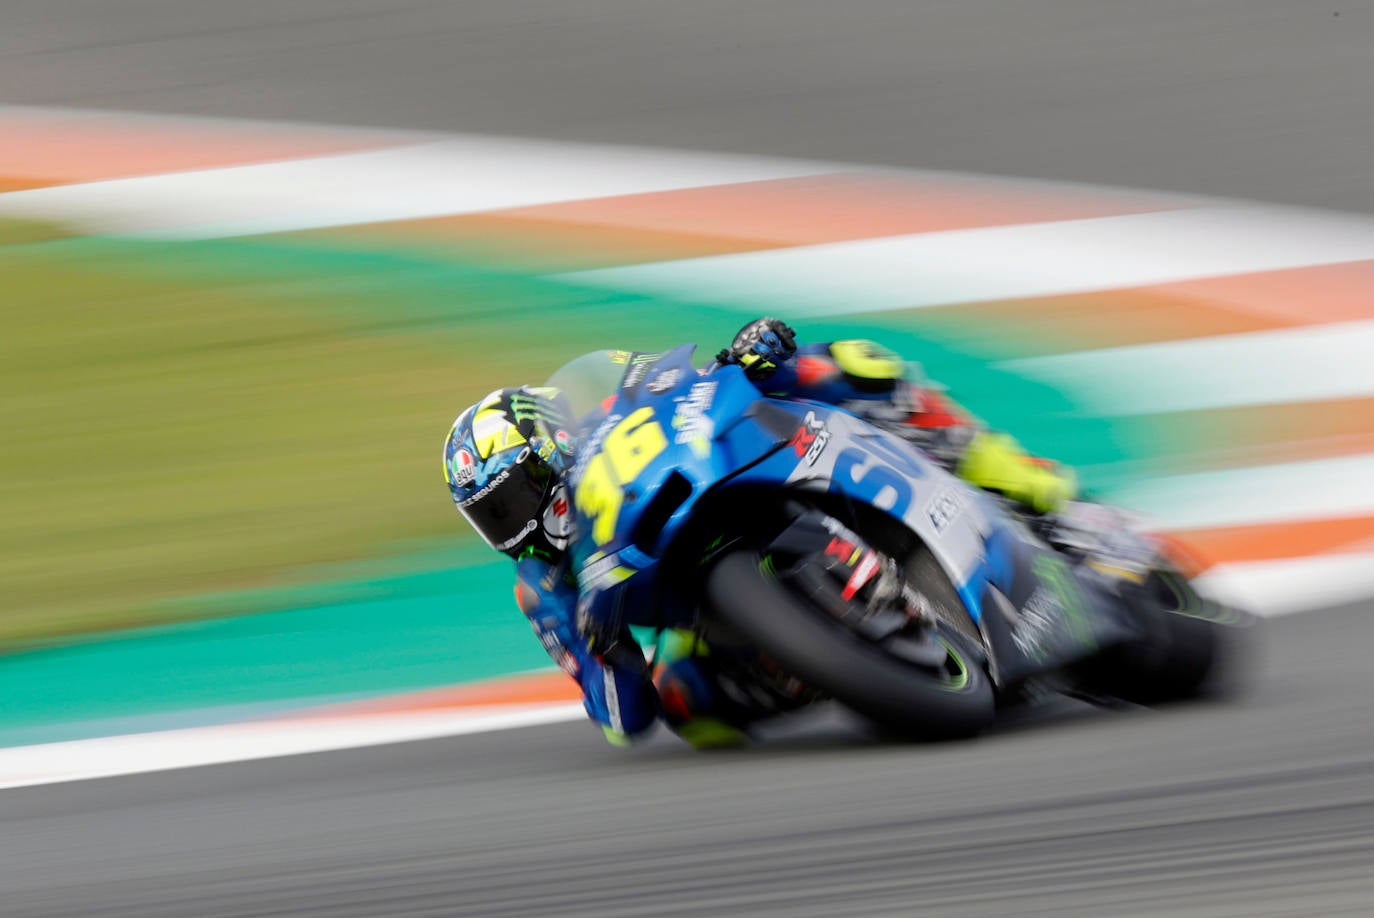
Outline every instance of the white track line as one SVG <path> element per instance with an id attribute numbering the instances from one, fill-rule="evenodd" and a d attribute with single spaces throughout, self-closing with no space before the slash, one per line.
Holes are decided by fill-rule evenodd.
<path id="1" fill-rule="evenodd" d="M 565 201 L 818 174 L 829 169 L 823 163 L 474 136 L 380 150 L 27 190 L 0 195 L 0 216 L 66 220 L 90 231 L 188 238 L 212 238 L 468 213 Z"/>
<path id="2" fill-rule="evenodd" d="M 1105 494 L 1108 501 L 1139 511 L 1159 526 L 1172 529 L 1203 528 L 1356 516 L 1374 513 L 1374 453 L 1347 457 L 1249 467 L 1154 478 Z"/>
<path id="3" fill-rule="evenodd" d="M 788 315 L 837 315 L 1075 293 L 1374 258 L 1374 220 L 1359 216 L 1260 205 L 1230 204 L 1152 213 L 919 234 L 575 272 L 559 276 L 567 282 L 621 290 L 668 295 L 714 304 L 785 309 Z"/>
<path id="4" fill-rule="evenodd" d="M 535 705 L 457 711 L 410 712 L 325 718 L 297 718 L 88 739 L 0 749 L 0 789 L 99 778 L 437 738 L 584 719 L 582 704 Z"/>
<path id="5" fill-rule="evenodd" d="M 1112 348 L 1058 356 L 1009 361 L 1000 365 L 1019 375 L 1039 379 L 1069 393 L 1081 409 L 1103 415 L 1125 415 L 1374 395 L 1374 320 L 1316 326 Z"/>

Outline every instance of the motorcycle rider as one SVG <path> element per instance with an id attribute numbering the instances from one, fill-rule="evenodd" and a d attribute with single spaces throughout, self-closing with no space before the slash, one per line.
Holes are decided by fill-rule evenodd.
<path id="1" fill-rule="evenodd" d="M 682 738 L 699 747 L 739 743 L 750 723 L 809 702 L 810 693 L 757 654 L 743 655 L 705 644 L 690 633 L 669 631 L 657 657 L 658 679 L 627 627 L 608 634 L 595 622 L 578 621 L 578 585 L 567 554 L 573 515 L 566 483 L 575 459 L 575 422 L 563 393 L 553 387 L 500 388 L 458 415 L 444 446 L 444 470 L 455 505 L 490 546 L 516 560 L 515 599 L 551 658 L 580 684 L 587 712 L 612 743 L 623 744 L 648 730 L 660 715 Z M 872 341 L 852 340 L 797 346 L 793 329 L 767 316 L 746 324 L 704 373 L 723 365 L 739 365 L 765 396 L 820 401 L 843 408 L 912 443 L 974 485 L 1003 493 L 1036 513 L 1049 513 L 1074 496 L 1074 477 L 1051 463 L 1028 456 L 1011 437 L 986 430 L 945 397 L 908 379 L 901 358 Z M 653 357 L 614 350 L 600 355 L 614 379 Z"/>

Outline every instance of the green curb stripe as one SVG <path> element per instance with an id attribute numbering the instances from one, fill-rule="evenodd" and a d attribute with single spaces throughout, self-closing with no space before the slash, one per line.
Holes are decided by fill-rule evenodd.
<path id="1" fill-rule="evenodd" d="M 192 709 L 208 709 L 193 722 L 214 721 L 227 706 L 254 713 L 273 710 L 276 702 L 297 706 L 421 689 L 546 668 L 551 664 L 511 600 L 511 573 L 504 558 L 483 563 L 393 578 L 321 585 L 322 601 L 314 602 L 307 586 L 285 594 L 300 606 L 276 612 L 200 621 L 128 632 L 114 638 L 6 656 L 0 666 L 0 696 L 5 699 L 0 745 L 145 729 L 181 721 L 168 715 Z"/>

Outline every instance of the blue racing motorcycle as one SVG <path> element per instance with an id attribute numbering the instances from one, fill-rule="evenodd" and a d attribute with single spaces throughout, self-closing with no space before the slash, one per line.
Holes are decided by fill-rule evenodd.
<path id="1" fill-rule="evenodd" d="M 692 364 L 693 346 L 685 345 L 661 355 L 631 359 L 618 388 L 584 432 L 570 483 L 578 523 L 572 553 L 581 593 L 579 617 L 606 626 L 694 629 L 715 645 L 748 646 L 791 678 L 884 726 L 924 736 L 966 735 L 987 726 L 999 708 L 1042 686 L 1145 703 L 1188 697 L 1205 689 L 1218 674 L 1228 634 L 1250 620 L 1235 609 L 1204 599 L 1148 538 L 1121 531 L 1091 540 L 1047 539 L 1042 523 L 1016 514 L 1004 500 L 967 485 L 901 440 L 831 405 L 764 398 L 738 367 L 721 366 L 704 375 Z"/>

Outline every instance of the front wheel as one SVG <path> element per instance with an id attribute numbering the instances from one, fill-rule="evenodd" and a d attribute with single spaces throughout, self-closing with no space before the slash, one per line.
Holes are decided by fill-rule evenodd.
<path id="1" fill-rule="evenodd" d="M 867 641 L 772 577 L 757 552 L 741 551 L 727 555 L 711 569 L 705 591 L 714 615 L 794 676 L 881 725 L 927 739 L 970 735 L 986 727 L 994 717 L 993 688 L 980 663 L 959 650 L 959 641 L 933 632 L 930 639 L 943 647 L 943 663 L 935 666 L 917 665 L 898 658 Z"/>

